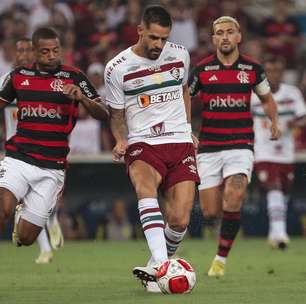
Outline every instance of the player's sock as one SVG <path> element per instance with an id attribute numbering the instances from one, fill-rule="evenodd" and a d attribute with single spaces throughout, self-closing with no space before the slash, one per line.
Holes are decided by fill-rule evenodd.
<path id="1" fill-rule="evenodd" d="M 168 257 L 170 257 L 174 255 L 176 251 L 184 237 L 186 233 L 187 229 L 186 229 L 182 232 L 178 232 L 174 230 L 169 227 L 168 223 L 167 223 L 164 231 L 165 235 L 166 243 L 167 247 Z"/>
<path id="2" fill-rule="evenodd" d="M 286 228 L 286 217 L 287 207 L 284 194 L 281 191 L 277 190 L 272 190 L 267 193 L 267 206 L 269 218 L 269 237 L 272 238 L 281 238 L 287 235 Z"/>
<path id="3" fill-rule="evenodd" d="M 40 252 L 51 252 L 52 250 L 49 241 L 47 233 L 46 228 L 43 228 L 37 238 L 37 240 L 40 250 Z"/>
<path id="4" fill-rule="evenodd" d="M 145 236 L 154 261 L 157 263 L 161 263 L 167 260 L 167 251 L 166 242 L 164 234 L 164 222 L 158 203 L 157 199 L 153 198 L 145 198 L 138 201 L 138 206 L 140 217 L 140 219 Z"/>
<path id="5" fill-rule="evenodd" d="M 219 240 L 218 250 L 217 254 L 216 259 L 220 259 L 224 264 L 227 257 L 234 241 L 238 233 L 240 226 L 240 212 L 229 212 L 225 211 L 224 210 L 221 224 L 221 228 Z"/>

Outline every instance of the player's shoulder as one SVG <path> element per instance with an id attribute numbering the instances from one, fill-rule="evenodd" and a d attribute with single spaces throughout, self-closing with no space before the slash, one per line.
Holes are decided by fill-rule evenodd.
<path id="1" fill-rule="evenodd" d="M 119 53 L 114 57 L 106 64 L 105 71 L 104 70 L 105 81 L 108 83 L 114 75 L 118 75 L 116 76 L 123 75 L 129 65 L 133 61 L 131 48 L 127 48 Z"/>
<path id="2" fill-rule="evenodd" d="M 123 50 L 110 60 L 108 62 L 106 65 L 105 69 L 106 73 L 108 70 L 119 70 L 124 67 L 124 64 L 128 62 L 130 58 L 130 56 L 129 55 L 131 51 L 129 47 L 128 49 Z"/>
<path id="3" fill-rule="evenodd" d="M 215 54 L 213 54 L 203 58 L 196 63 L 193 70 L 193 73 L 209 72 L 219 70 L 220 68 L 220 64 L 217 60 Z"/>
<path id="4" fill-rule="evenodd" d="M 240 67 L 241 65 L 245 65 L 245 69 L 247 69 L 262 68 L 262 67 L 261 63 L 252 57 L 248 55 L 245 54 L 241 54 L 239 58 L 239 61 L 238 66 L 240 63 Z"/>
<path id="5" fill-rule="evenodd" d="M 10 73 L 13 74 L 20 74 L 26 76 L 33 76 L 35 75 L 35 71 L 34 66 L 33 64 L 28 64 L 30 65 L 25 65 L 17 67 Z"/>
<path id="6" fill-rule="evenodd" d="M 179 53 L 189 54 L 187 48 L 182 45 L 175 43 L 167 41 L 165 46 L 163 47 L 167 50 L 172 51 L 176 53 L 178 52 Z"/>
<path id="7" fill-rule="evenodd" d="M 69 72 L 78 73 L 82 73 L 82 72 L 79 68 L 72 66 L 62 64 L 60 70 L 62 71 Z"/>
<path id="8" fill-rule="evenodd" d="M 280 92 L 283 92 L 289 95 L 294 94 L 299 94 L 301 92 L 299 88 L 297 86 L 290 84 L 282 82 L 280 85 Z"/>

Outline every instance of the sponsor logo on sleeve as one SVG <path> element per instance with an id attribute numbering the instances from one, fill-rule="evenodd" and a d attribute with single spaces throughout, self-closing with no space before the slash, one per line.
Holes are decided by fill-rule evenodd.
<path id="1" fill-rule="evenodd" d="M 92 98 L 94 95 L 90 90 L 86 81 L 84 80 L 79 83 L 80 88 L 82 88 L 88 98 Z"/>

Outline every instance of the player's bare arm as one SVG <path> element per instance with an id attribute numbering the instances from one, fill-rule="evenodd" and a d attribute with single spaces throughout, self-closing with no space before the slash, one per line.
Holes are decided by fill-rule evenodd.
<path id="1" fill-rule="evenodd" d="M 263 105 L 265 113 L 269 118 L 271 122 L 271 140 L 276 140 L 280 137 L 281 133 L 279 129 L 278 122 L 278 117 L 277 106 L 273 98 L 272 93 L 268 93 L 268 94 L 258 96 L 260 99 Z"/>
<path id="2" fill-rule="evenodd" d="M 1 110 L 6 106 L 8 105 L 8 102 L 4 101 L 5 100 L 0 99 L 0 110 Z"/>
<path id="3" fill-rule="evenodd" d="M 183 87 L 183 96 L 185 107 L 186 114 L 187 118 L 187 122 L 190 126 L 191 128 L 191 101 L 188 84 L 185 84 Z M 192 130 L 189 131 L 191 131 L 192 141 L 193 139 L 194 148 L 197 149 L 198 147 L 199 141 L 197 137 L 192 134 Z"/>
<path id="4" fill-rule="evenodd" d="M 94 118 L 98 120 L 100 120 L 107 119 L 109 116 L 109 112 L 106 106 L 102 101 L 101 97 L 96 98 L 94 99 L 90 99 L 82 93 L 81 89 L 77 86 L 73 84 L 65 84 L 63 88 L 63 93 L 71 99 L 77 100 L 82 103 L 90 115 Z"/>
<path id="5" fill-rule="evenodd" d="M 128 132 L 125 119 L 125 110 L 123 109 L 115 109 L 110 107 L 110 125 L 112 133 L 116 141 L 116 145 L 113 149 L 113 159 L 115 162 L 120 161 L 121 158 L 125 155 L 128 144 L 127 140 L 127 136 Z"/>

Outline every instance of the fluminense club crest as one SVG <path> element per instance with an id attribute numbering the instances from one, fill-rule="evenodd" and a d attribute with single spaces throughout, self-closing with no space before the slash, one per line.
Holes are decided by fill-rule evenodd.
<path id="1" fill-rule="evenodd" d="M 175 67 L 170 70 L 170 75 L 171 73 L 172 77 L 178 81 L 180 78 L 180 70 L 177 68 Z"/>

